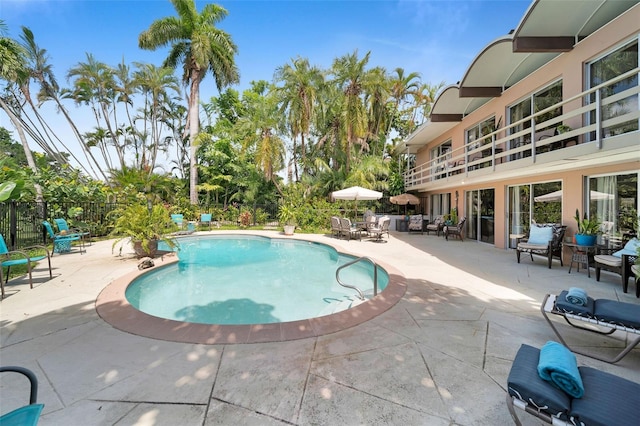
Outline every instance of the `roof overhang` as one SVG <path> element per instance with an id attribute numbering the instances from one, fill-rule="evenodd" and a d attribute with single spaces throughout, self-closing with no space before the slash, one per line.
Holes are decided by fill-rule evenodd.
<path id="1" fill-rule="evenodd" d="M 571 50 L 576 43 L 585 38 L 638 3 L 638 0 L 574 0 L 568 1 L 546 0 L 534 0 L 528 9 L 513 35 L 513 52 L 561 52 Z"/>
<path id="2" fill-rule="evenodd" d="M 436 98 L 429 117 L 432 127 L 427 131 L 421 131 L 421 127 L 395 148 L 396 152 L 407 152 L 399 147 L 412 146 L 411 153 L 416 152 L 420 147 L 417 143 L 427 144 L 441 135 L 435 131 L 438 127 L 432 125 L 447 123 L 443 131 L 447 131 L 468 115 L 492 99 L 501 96 L 503 91 L 516 84 L 564 52 L 571 50 L 576 43 L 588 36 L 637 4 L 639 0 L 575 0 L 569 1 L 547 0 L 533 0 L 517 28 L 510 33 L 491 42 L 477 55 L 458 84 L 445 87 Z"/>

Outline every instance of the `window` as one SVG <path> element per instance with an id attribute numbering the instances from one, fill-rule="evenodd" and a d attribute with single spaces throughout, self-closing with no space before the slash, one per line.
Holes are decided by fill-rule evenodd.
<path id="1" fill-rule="evenodd" d="M 451 193 L 445 193 L 443 194 L 435 194 L 431 195 L 430 200 L 430 216 L 432 220 L 437 216 L 442 216 L 450 213 L 451 199 Z"/>
<path id="2" fill-rule="evenodd" d="M 508 229 L 511 236 L 509 243 L 510 248 L 515 248 L 515 239 L 519 236 L 527 234 L 531 223 L 562 223 L 562 185 L 561 181 L 553 181 L 542 183 L 520 185 L 509 187 L 508 192 Z"/>
<path id="3" fill-rule="evenodd" d="M 433 173 L 434 179 L 438 179 L 446 177 L 446 168 L 448 160 L 450 160 L 451 156 L 452 144 L 451 140 L 449 140 L 432 149 L 431 153 L 431 157 L 433 169 Z"/>
<path id="4" fill-rule="evenodd" d="M 507 116 L 510 124 L 516 123 L 550 107 L 557 104 L 562 101 L 562 90 L 563 86 L 562 79 L 533 94 L 529 97 L 508 108 Z M 536 140 L 552 135 L 554 133 L 556 124 L 552 126 L 545 126 L 545 122 L 562 114 L 562 107 L 557 107 L 535 117 L 534 121 L 536 125 Z M 517 148 L 531 143 L 531 134 L 529 133 L 510 140 L 510 148 Z M 510 134 L 514 134 L 532 127 L 532 120 L 525 120 L 519 124 L 510 128 Z M 531 150 L 526 150 L 513 156 L 512 160 L 531 156 Z"/>
<path id="5" fill-rule="evenodd" d="M 495 116 L 491 118 L 482 122 L 471 128 L 466 130 L 466 150 L 469 155 L 469 162 L 473 162 L 482 158 L 491 156 L 491 147 L 481 151 L 473 151 L 480 147 L 492 143 L 495 137 L 485 137 L 496 130 Z M 482 168 L 491 166 L 491 162 L 489 161 L 470 166 L 470 169 Z"/>
<path id="6" fill-rule="evenodd" d="M 638 173 L 610 175 L 589 178 L 587 186 L 588 190 L 588 203 L 589 218 L 594 216 L 602 223 L 601 230 L 605 242 L 625 239 L 636 233 L 638 228 Z"/>
<path id="7" fill-rule="evenodd" d="M 587 64 L 587 89 L 595 87 L 639 66 L 638 47 L 637 39 L 605 56 Z M 638 96 L 634 95 L 612 102 L 608 103 L 606 98 L 638 85 L 638 76 L 637 74 L 603 87 L 600 91 L 602 103 L 601 120 L 608 120 L 638 110 Z M 634 119 L 619 124 L 607 126 L 603 125 L 602 134 L 604 138 L 638 130 L 638 120 Z M 596 99 L 596 93 L 589 95 L 588 103 L 593 103 Z M 590 123 L 595 123 L 595 110 L 589 116 Z M 595 132 L 590 139 L 595 140 Z"/>

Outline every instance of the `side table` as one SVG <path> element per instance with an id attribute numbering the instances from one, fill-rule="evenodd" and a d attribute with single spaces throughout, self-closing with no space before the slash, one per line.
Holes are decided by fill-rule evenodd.
<path id="1" fill-rule="evenodd" d="M 592 261 L 595 254 L 596 246 L 594 245 L 590 246 L 580 245 L 573 243 L 564 243 L 564 246 L 569 247 L 572 251 L 569 273 L 571 273 L 573 262 L 577 263 L 577 269 L 578 273 L 581 264 L 586 267 L 588 274 L 589 279 L 590 277 L 590 265 Z"/>

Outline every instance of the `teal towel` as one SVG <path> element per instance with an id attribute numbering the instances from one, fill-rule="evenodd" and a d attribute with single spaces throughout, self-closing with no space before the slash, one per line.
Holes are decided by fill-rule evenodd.
<path id="1" fill-rule="evenodd" d="M 537 370 L 539 375 L 542 379 L 551 383 L 569 395 L 575 398 L 581 398 L 584 394 L 584 388 L 578 368 L 575 355 L 568 349 L 564 346 L 556 342 L 549 341 L 541 348 Z"/>
<path id="2" fill-rule="evenodd" d="M 570 303 L 580 306 L 586 306 L 588 301 L 588 297 L 586 291 L 580 288 L 572 287 L 568 290 L 568 292 L 566 296 L 566 300 Z"/>

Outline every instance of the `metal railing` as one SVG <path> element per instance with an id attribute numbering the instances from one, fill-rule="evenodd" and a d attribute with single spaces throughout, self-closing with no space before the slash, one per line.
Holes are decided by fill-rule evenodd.
<path id="1" fill-rule="evenodd" d="M 430 183 L 437 183 L 443 179 L 462 179 L 481 174 L 483 169 L 494 171 L 511 164 L 512 168 L 524 162 L 531 163 L 545 163 L 545 154 L 559 150 L 570 149 L 577 145 L 592 144 L 598 149 L 603 148 L 603 140 L 622 133 L 637 132 L 640 113 L 637 100 L 640 95 L 639 75 L 640 67 L 635 69 L 537 112 L 525 118 L 483 135 L 481 139 L 466 143 L 459 147 L 408 170 L 404 175 L 405 188 L 410 189 Z M 607 96 L 605 91 L 610 90 L 610 86 L 635 77 L 635 84 L 628 84 L 628 88 L 620 92 Z M 610 131 L 628 124 L 628 129 L 623 129 L 618 133 Z M 570 128 L 564 123 L 580 123 L 580 127 Z M 626 108 L 624 102 L 628 100 L 636 100 L 631 103 L 632 108 Z M 543 117 L 550 114 L 555 116 L 543 121 Z M 554 115 L 554 111 L 565 111 L 561 114 Z"/>
<path id="2" fill-rule="evenodd" d="M 355 286 L 348 284 L 344 283 L 340 278 L 340 272 L 345 268 L 362 261 L 367 261 L 372 264 L 374 272 L 373 278 L 374 290 L 374 298 L 378 292 L 378 287 L 377 270 L 378 266 L 376 262 L 372 259 L 368 257 L 364 256 L 356 259 L 338 267 L 336 271 L 336 280 L 341 286 L 355 290 L 358 294 L 359 298 L 364 301 L 365 299 L 363 292 Z"/>

